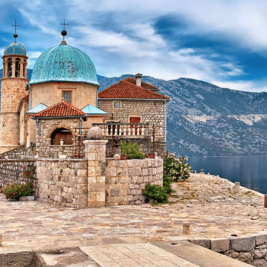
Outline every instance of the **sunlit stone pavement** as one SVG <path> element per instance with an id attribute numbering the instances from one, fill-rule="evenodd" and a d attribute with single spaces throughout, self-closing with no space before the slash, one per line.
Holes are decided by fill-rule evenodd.
<path id="1" fill-rule="evenodd" d="M 160 241 L 167 241 L 206 238 L 215 238 L 228 237 L 233 234 L 240 236 L 260 234 L 267 229 L 267 210 L 263 206 L 263 195 L 241 188 L 241 193 L 237 194 L 232 193 L 233 184 L 227 180 L 208 175 L 193 174 L 190 181 L 172 184 L 177 192 L 175 197 L 170 198 L 170 204 L 155 206 L 148 204 L 137 206 L 126 206 L 108 207 L 97 209 L 88 209 L 78 210 L 53 206 L 36 201 L 28 202 L 12 202 L 5 199 L 4 195 L 0 194 L 0 233 L 3 237 L 3 247 L 6 251 L 15 249 L 24 250 L 62 247 L 89 246 L 117 243 L 136 243 Z M 183 222 L 190 222 L 191 230 L 189 237 L 183 235 L 182 226 Z"/>

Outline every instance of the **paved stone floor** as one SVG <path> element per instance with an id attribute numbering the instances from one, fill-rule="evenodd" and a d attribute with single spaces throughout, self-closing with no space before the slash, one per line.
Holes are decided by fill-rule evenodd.
<path id="1" fill-rule="evenodd" d="M 243 188 L 239 194 L 232 193 L 233 184 L 227 180 L 209 175 L 196 174 L 191 177 L 190 181 L 183 183 L 175 183 L 173 186 L 177 192 L 170 198 L 171 204 L 156 206 L 148 204 L 137 206 L 126 206 L 108 207 L 97 209 L 88 209 L 78 210 L 53 206 L 35 201 L 31 202 L 13 202 L 5 200 L 4 195 L 0 195 L 0 232 L 3 236 L 3 249 L 7 251 L 15 249 L 39 249 L 55 247 L 93 246 L 97 245 L 121 243 L 137 243 L 170 240 L 168 241 L 192 238 L 214 238 L 229 237 L 232 233 L 239 236 L 259 234 L 267 230 L 267 210 L 263 206 L 263 195 Z M 188 236 L 184 236 L 182 230 L 182 222 L 190 222 L 192 233 Z"/>

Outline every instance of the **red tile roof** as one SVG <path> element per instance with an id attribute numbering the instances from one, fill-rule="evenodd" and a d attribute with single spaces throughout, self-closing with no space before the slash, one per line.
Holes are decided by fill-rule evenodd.
<path id="1" fill-rule="evenodd" d="M 148 89 L 154 89 L 159 90 L 156 86 L 146 83 L 142 81 L 141 83 L 141 87 Z M 136 79 L 131 77 L 129 77 L 124 80 L 126 81 L 136 85 Z"/>
<path id="2" fill-rule="evenodd" d="M 82 116 L 86 115 L 84 112 L 77 108 L 72 105 L 64 100 L 61 101 L 61 102 L 49 107 L 42 111 L 41 111 L 33 116 L 36 117 L 65 117 L 72 116 Z"/>
<path id="3" fill-rule="evenodd" d="M 158 99 L 169 100 L 170 98 L 161 94 L 158 93 L 150 90 L 143 87 L 138 86 L 130 82 L 126 81 L 128 78 L 126 79 L 118 82 L 100 92 L 98 95 L 99 98 L 119 98 L 140 99 Z"/>

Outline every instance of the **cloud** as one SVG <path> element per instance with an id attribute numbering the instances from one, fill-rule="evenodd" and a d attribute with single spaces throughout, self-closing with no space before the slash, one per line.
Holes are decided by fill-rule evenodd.
<path id="1" fill-rule="evenodd" d="M 14 9 L 18 9 L 24 20 L 27 27 L 20 27 L 20 40 L 29 52 L 29 66 L 33 66 L 35 60 L 41 52 L 52 46 L 60 44 L 61 39 L 60 32 L 62 28 L 59 24 L 66 18 L 69 25 L 67 40 L 68 44 L 79 48 L 87 53 L 94 60 L 98 73 L 110 77 L 128 73 L 143 72 L 143 74 L 165 79 L 175 79 L 181 77 L 200 79 L 240 90 L 265 90 L 264 84 L 255 82 L 248 72 L 247 67 L 241 63 L 238 53 L 241 48 L 248 53 L 255 52 L 265 58 L 267 50 L 267 35 L 263 34 L 267 26 L 267 2 L 263 0 L 238 0 L 232 1 L 214 0 L 158 0 L 136 1 L 114 0 L 110 1 L 104 0 L 93 1 L 81 0 L 56 1 L 46 0 L 27 1 L 19 0 L 11 0 Z M 172 28 L 173 33 L 161 34 L 155 23 L 163 17 L 167 18 L 175 18 L 181 22 L 182 26 L 178 29 L 174 23 Z M 189 46 L 186 41 L 189 39 L 193 40 Z M 203 44 L 198 46 L 198 41 Z M 7 37 L 3 35 L 2 40 Z M 241 79 L 252 80 L 245 81 Z"/>

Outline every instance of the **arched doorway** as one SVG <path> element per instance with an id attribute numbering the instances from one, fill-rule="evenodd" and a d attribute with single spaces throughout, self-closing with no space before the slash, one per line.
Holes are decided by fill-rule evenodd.
<path id="1" fill-rule="evenodd" d="M 62 144 L 65 145 L 73 145 L 73 136 L 70 130 L 69 130 L 65 128 L 59 128 L 55 130 L 54 131 L 51 136 L 51 145 L 60 145 L 60 140 L 62 139 L 64 143 Z"/>

